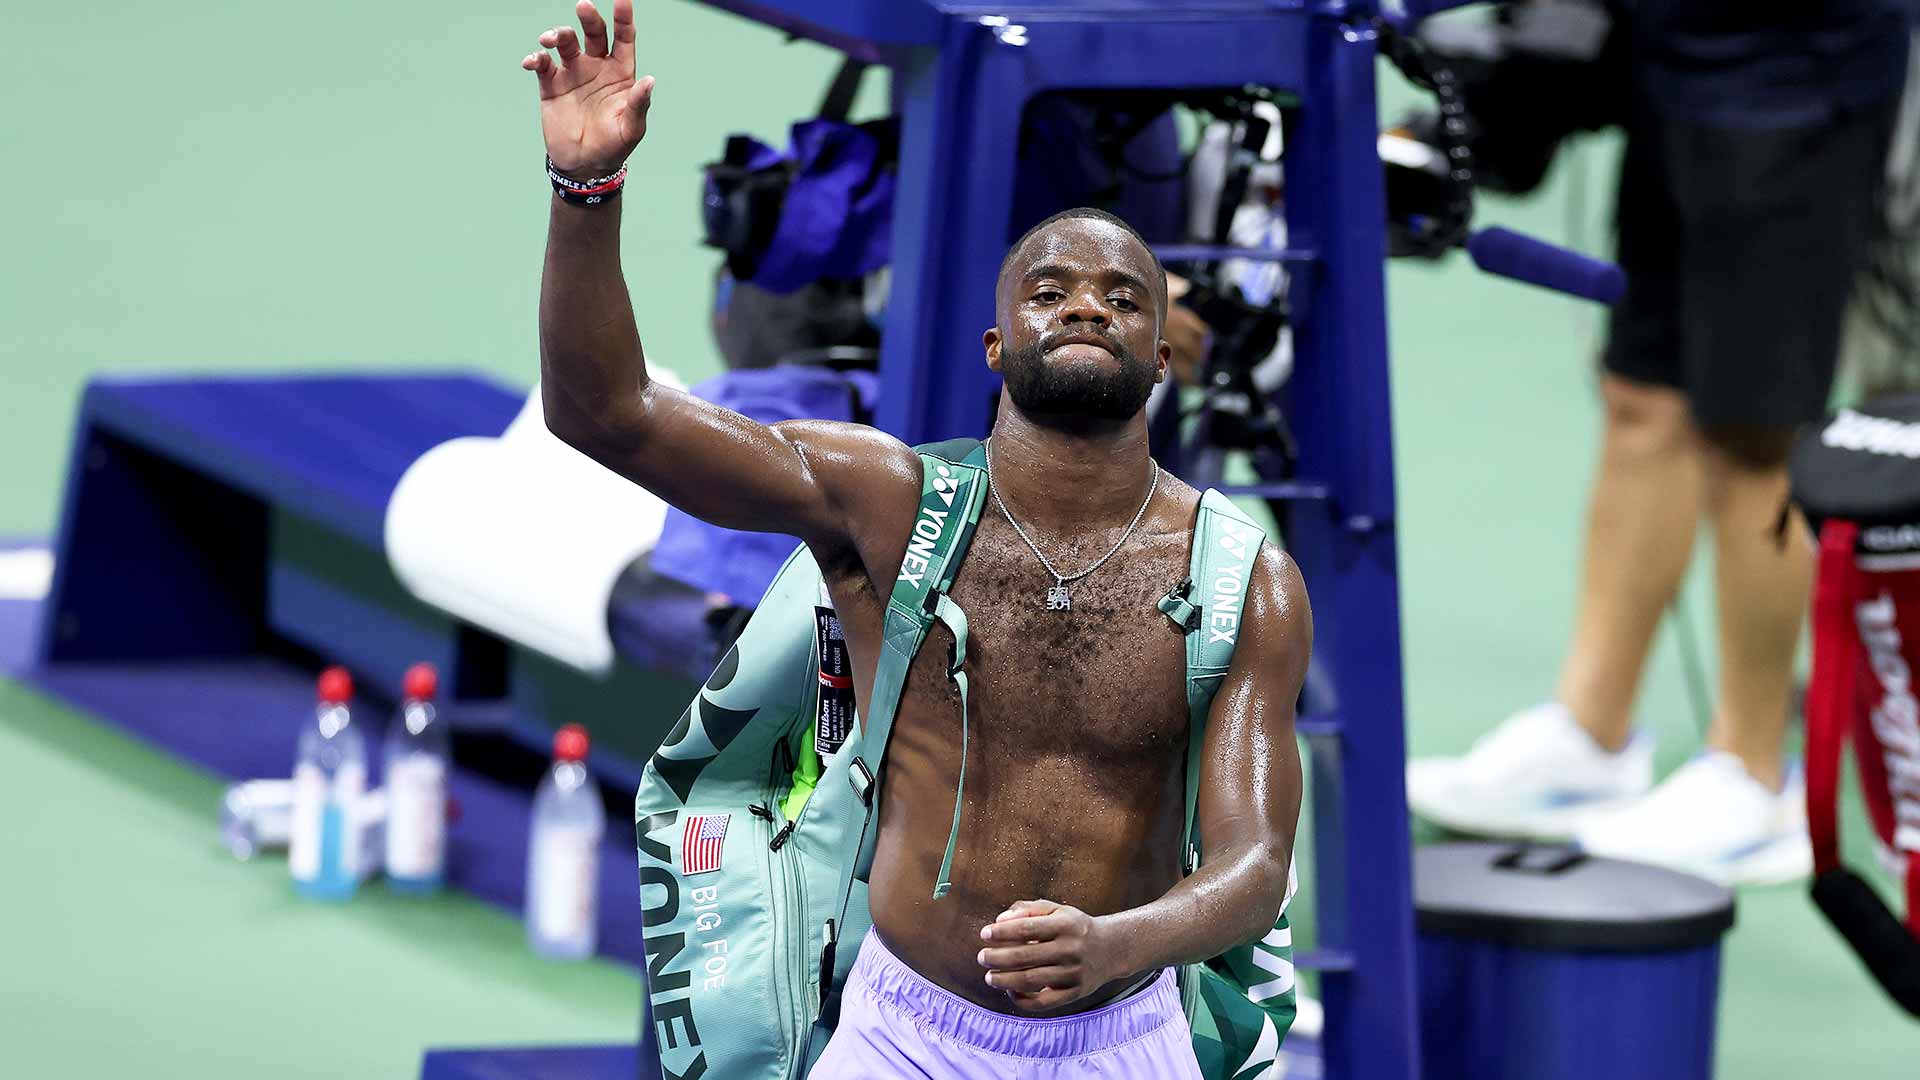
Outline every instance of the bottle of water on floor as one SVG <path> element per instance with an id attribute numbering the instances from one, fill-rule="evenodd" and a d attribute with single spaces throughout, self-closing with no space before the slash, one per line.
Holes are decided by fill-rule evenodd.
<path id="1" fill-rule="evenodd" d="M 325 900 L 345 900 L 354 893 L 359 880 L 361 832 L 357 816 L 366 786 L 367 756 L 363 737 L 351 721 L 348 704 L 352 694 L 352 680 L 346 669 L 331 666 L 319 676 L 319 703 L 312 720 L 299 734 L 288 863 L 297 889 L 304 896 Z"/>
<path id="2" fill-rule="evenodd" d="M 437 890 L 444 881 L 450 741 L 446 723 L 439 720 L 433 703 L 437 688 L 437 674 L 433 666 L 422 662 L 411 667 L 405 674 L 402 705 L 386 736 L 384 760 L 388 801 L 384 863 L 391 887 L 402 892 L 425 893 Z"/>
<path id="3" fill-rule="evenodd" d="M 529 942 L 535 953 L 552 958 L 575 959 L 590 956 L 596 947 L 598 852 L 606 821 L 597 787 L 584 765 L 589 743 L 585 729 L 572 723 L 558 730 L 554 740 L 554 764 L 538 788 L 532 808 L 527 881 L 527 929 Z"/>

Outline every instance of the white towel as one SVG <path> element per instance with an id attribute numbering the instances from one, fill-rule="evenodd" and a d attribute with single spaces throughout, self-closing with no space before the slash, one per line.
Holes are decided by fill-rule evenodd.
<path id="1" fill-rule="evenodd" d="M 664 502 L 561 442 L 546 429 L 538 384 L 518 416 L 500 438 L 462 437 L 436 446 L 414 462 L 401 479 L 387 507 L 384 531 L 387 557 L 397 577 L 414 596 L 469 623 L 590 674 L 605 675 L 616 656 L 606 626 L 611 587 L 622 572 L 657 541 L 666 510 Z M 655 370 L 652 377 L 678 387 L 671 373 Z"/>

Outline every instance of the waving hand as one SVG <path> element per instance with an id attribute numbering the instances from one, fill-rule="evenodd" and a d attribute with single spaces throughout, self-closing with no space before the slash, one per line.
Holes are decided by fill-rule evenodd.
<path id="1" fill-rule="evenodd" d="M 525 56 L 520 65 L 538 77 L 542 128 L 548 156 L 560 171 L 581 178 L 605 176 L 618 170 L 644 136 L 654 83 L 652 76 L 636 79 L 635 47 L 636 35 L 632 0 L 613 0 L 613 23 L 610 27 L 590 0 L 580 0 L 575 9 L 581 27 L 578 34 L 570 27 L 555 27 L 538 36 L 540 50 Z"/>

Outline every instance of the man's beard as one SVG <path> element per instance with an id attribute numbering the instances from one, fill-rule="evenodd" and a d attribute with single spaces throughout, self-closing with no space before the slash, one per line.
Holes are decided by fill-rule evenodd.
<path id="1" fill-rule="evenodd" d="M 1113 354 L 1118 364 L 1111 368 L 1082 364 L 1048 364 L 1046 353 L 1075 330 L 1055 332 L 1009 355 L 1002 369 L 1006 387 L 1015 405 L 1030 417 L 1047 415 L 1095 420 L 1127 420 L 1144 408 L 1154 385 L 1154 366 L 1141 361 L 1124 344 L 1102 334 L 1102 342 Z"/>

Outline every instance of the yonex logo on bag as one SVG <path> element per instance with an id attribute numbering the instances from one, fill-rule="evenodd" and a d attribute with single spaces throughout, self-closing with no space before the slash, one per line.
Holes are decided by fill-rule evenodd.
<path id="1" fill-rule="evenodd" d="M 1278 950 L 1290 949 L 1292 945 L 1291 927 L 1276 926 L 1263 937 L 1260 944 L 1267 948 L 1253 948 L 1248 956 L 1254 965 L 1270 977 L 1264 981 L 1248 985 L 1247 992 L 1248 1000 L 1259 1003 L 1292 991 L 1296 981 L 1294 964 Z"/>
<path id="2" fill-rule="evenodd" d="M 941 496 L 944 502 L 950 507 L 954 500 L 958 487 L 958 483 L 950 469 L 944 465 L 936 465 L 936 476 L 932 483 L 933 490 Z"/>
<path id="3" fill-rule="evenodd" d="M 1920 424 L 1861 414 L 1844 408 L 1822 432 L 1821 441 L 1826 446 L 1883 455 L 1920 459 Z"/>
<path id="4" fill-rule="evenodd" d="M 1209 644 L 1223 643 L 1232 644 L 1237 638 L 1244 595 L 1246 578 L 1251 560 L 1244 528 L 1234 523 L 1224 521 L 1219 545 L 1238 561 L 1220 567 L 1212 583 L 1213 597 L 1208 607 Z"/>
<path id="5" fill-rule="evenodd" d="M 898 579 L 919 587 L 940 543 L 952 511 L 942 511 L 923 505 L 914 527 Z M 960 481 L 946 465 L 936 465 L 932 488 L 950 508 L 953 504 Z"/>
<path id="6" fill-rule="evenodd" d="M 898 580 L 907 581 L 918 587 L 933 557 L 950 512 L 933 510 L 924 506 L 914 528 Z"/>
<path id="7" fill-rule="evenodd" d="M 685 932 L 665 932 L 663 928 L 679 916 L 681 903 L 680 880 L 674 872 L 669 846 L 654 836 L 656 832 L 676 826 L 678 818 L 677 810 L 649 815 L 636 823 L 640 863 L 640 893 L 643 927 L 655 932 L 645 935 L 649 988 L 654 997 L 652 1010 L 665 1076 L 687 1080 L 706 1073 L 707 1063 L 694 1017 L 690 989 L 693 972 L 674 964 L 687 945 Z M 687 1062 L 677 1071 L 668 1057 Z"/>

